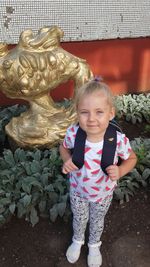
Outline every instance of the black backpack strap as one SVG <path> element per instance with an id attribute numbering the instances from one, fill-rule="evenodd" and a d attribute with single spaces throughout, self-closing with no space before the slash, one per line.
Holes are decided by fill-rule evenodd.
<path id="1" fill-rule="evenodd" d="M 84 154 L 85 148 L 86 136 L 87 138 L 86 132 L 79 127 L 76 134 L 74 147 L 72 156 L 72 160 L 75 165 L 80 169 L 81 169 L 84 164 Z"/>
<path id="2" fill-rule="evenodd" d="M 114 160 L 115 153 L 116 149 L 117 141 L 117 131 L 116 126 L 110 123 L 106 130 L 104 137 L 104 141 L 102 155 L 101 163 L 101 167 L 103 171 L 103 172 L 107 174 L 106 169 L 108 166 L 113 164 Z"/>
<path id="3" fill-rule="evenodd" d="M 108 166 L 113 164 L 114 160 L 115 153 L 117 144 L 117 131 L 122 131 L 118 124 L 114 121 L 110 121 L 109 126 L 108 126 L 104 136 L 104 140 L 103 147 L 101 163 L 101 167 L 104 173 L 107 174 L 107 173 L 105 170 Z M 75 165 L 80 169 L 81 169 L 84 164 L 84 154 L 86 138 L 87 136 L 85 131 L 84 131 L 79 127 L 76 134 L 75 142 L 72 155 L 72 160 Z"/>
<path id="4" fill-rule="evenodd" d="M 110 124 L 116 128 L 116 130 L 122 133 L 123 133 L 121 128 L 117 121 L 114 119 L 113 119 L 108 123 Z"/>

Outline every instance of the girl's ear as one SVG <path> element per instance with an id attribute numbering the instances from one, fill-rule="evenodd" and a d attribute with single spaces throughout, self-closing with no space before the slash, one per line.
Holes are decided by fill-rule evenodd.
<path id="1" fill-rule="evenodd" d="M 110 120 L 114 119 L 115 115 L 115 109 L 116 108 L 112 107 L 110 113 Z"/>

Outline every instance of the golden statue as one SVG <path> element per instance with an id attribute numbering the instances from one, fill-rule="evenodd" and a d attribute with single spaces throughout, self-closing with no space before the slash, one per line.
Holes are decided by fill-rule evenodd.
<path id="1" fill-rule="evenodd" d="M 27 100 L 29 103 L 29 109 L 18 117 L 13 117 L 11 121 L 7 124 L 5 128 L 8 135 L 18 146 L 30 148 L 37 147 L 51 147 L 60 141 L 64 137 L 66 129 L 76 118 L 75 110 L 73 103 L 70 107 L 66 108 L 55 103 L 50 96 L 50 91 L 56 88 L 57 86 L 70 80 L 74 80 L 74 94 L 83 83 L 90 79 L 93 75 L 86 61 L 71 54 L 64 50 L 60 45 L 60 38 L 62 38 L 64 33 L 59 27 L 54 26 L 52 27 L 45 27 L 39 30 L 36 36 L 34 37 L 32 30 L 26 30 L 21 33 L 18 45 L 10 50 L 8 49 L 7 44 L 0 43 L 0 88 L 4 94 L 10 98 L 17 98 Z"/>

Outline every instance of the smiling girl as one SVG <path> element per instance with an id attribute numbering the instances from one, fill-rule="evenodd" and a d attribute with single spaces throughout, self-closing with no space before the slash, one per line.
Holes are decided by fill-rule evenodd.
<path id="1" fill-rule="evenodd" d="M 78 122 L 78 124 L 71 125 L 67 130 L 66 135 L 63 142 L 60 146 L 60 154 L 64 163 L 61 171 L 65 174 L 69 174 L 70 184 L 70 197 L 71 207 L 73 214 L 73 234 L 72 243 L 69 247 L 66 253 L 66 257 L 70 263 L 75 263 L 80 256 L 81 248 L 85 241 L 85 230 L 89 221 L 89 231 L 88 246 L 89 250 L 87 259 L 88 267 L 99 267 L 102 263 L 102 256 L 100 252 L 100 247 L 101 243 L 100 239 L 104 228 L 104 218 L 110 206 L 115 188 L 119 179 L 133 169 L 137 161 L 136 156 L 131 147 L 128 138 L 121 132 L 117 131 L 117 138 L 116 149 L 113 163 L 106 168 L 106 172 L 104 172 L 101 166 L 101 162 L 103 151 L 104 137 L 110 121 L 115 117 L 115 111 L 112 93 L 110 89 L 105 83 L 101 82 L 96 79 L 88 82 L 80 88 L 79 88 L 75 99 Z M 84 153 L 84 165 L 79 169 L 72 160 L 72 155 L 70 151 L 74 148 L 76 136 L 79 126 L 86 134 Z M 122 160 L 121 164 L 117 165 L 120 156 Z M 109 157 L 109 151 L 107 156 Z"/>

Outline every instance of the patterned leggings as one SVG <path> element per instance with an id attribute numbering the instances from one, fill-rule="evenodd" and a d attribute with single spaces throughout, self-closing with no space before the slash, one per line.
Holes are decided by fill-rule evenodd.
<path id="1" fill-rule="evenodd" d="M 98 203 L 90 202 L 78 196 L 75 193 L 70 196 L 71 206 L 71 207 L 73 214 L 73 240 L 82 241 L 84 241 L 84 237 L 86 228 L 87 227 L 87 223 L 89 220 L 89 245 L 95 245 L 100 243 L 100 239 L 103 231 L 104 225 L 104 218 L 109 208 L 112 198 L 109 198 L 102 203 Z"/>

